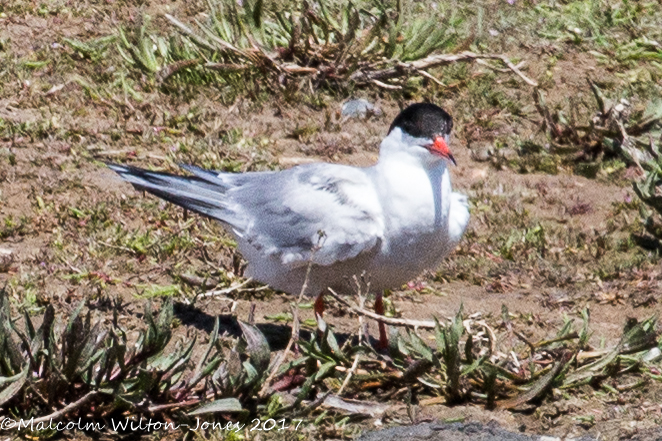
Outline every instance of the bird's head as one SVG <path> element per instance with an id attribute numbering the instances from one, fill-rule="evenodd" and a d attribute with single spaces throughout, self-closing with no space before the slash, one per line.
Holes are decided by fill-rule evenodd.
<path id="1" fill-rule="evenodd" d="M 452 117 L 440 107 L 430 103 L 417 103 L 407 107 L 396 117 L 390 127 L 387 139 L 392 138 L 393 144 L 399 149 L 403 149 L 427 162 L 435 162 L 441 159 L 457 164 L 449 148 L 450 136 L 453 125 Z"/>

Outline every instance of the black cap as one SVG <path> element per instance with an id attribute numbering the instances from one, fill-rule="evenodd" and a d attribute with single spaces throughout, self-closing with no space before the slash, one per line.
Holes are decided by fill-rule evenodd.
<path id="1" fill-rule="evenodd" d="M 412 137 L 421 138 L 433 139 L 438 136 L 449 135 L 453 126 L 452 117 L 443 109 L 431 103 L 417 103 L 409 106 L 399 113 L 389 128 L 389 133 L 397 126 Z"/>

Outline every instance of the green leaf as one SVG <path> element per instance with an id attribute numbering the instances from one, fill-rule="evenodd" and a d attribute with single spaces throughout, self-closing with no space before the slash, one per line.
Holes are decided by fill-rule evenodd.
<path id="1" fill-rule="evenodd" d="M 106 334 L 106 331 L 101 331 L 100 328 L 101 323 L 97 322 L 82 343 L 78 358 L 79 360 L 76 369 L 76 375 L 80 375 L 86 370 L 100 359 L 104 352 L 104 349 L 99 350 L 103 345 Z"/>
<path id="2" fill-rule="evenodd" d="M 433 362 L 435 357 L 434 356 L 431 349 L 429 347 L 416 333 L 412 331 L 409 335 L 410 339 L 411 347 L 420 355 L 428 361 Z"/>
<path id="3" fill-rule="evenodd" d="M 26 381 L 29 370 L 29 366 L 26 365 L 20 373 L 12 377 L 4 379 L 4 382 L 11 382 L 7 387 L 0 392 L 0 406 L 2 406 L 8 401 L 14 397 L 22 388 Z"/>
<path id="4" fill-rule="evenodd" d="M 307 379 L 301 387 L 300 391 L 296 398 L 295 402 L 293 403 L 292 407 L 295 408 L 309 395 L 316 380 L 316 376 L 312 375 Z"/>
<path id="5" fill-rule="evenodd" d="M 143 351 L 145 357 L 152 356 L 162 351 L 166 346 L 170 340 L 171 336 L 171 327 L 173 315 L 173 302 L 171 297 L 167 297 L 163 303 L 157 320 L 155 322 L 151 309 L 151 303 L 148 303 L 145 309 L 145 319 L 149 325 L 144 337 L 144 347 Z"/>
<path id="6" fill-rule="evenodd" d="M 437 345 L 437 347 L 442 353 L 444 349 L 446 344 L 445 341 L 445 336 L 443 327 L 441 325 L 436 317 L 433 317 L 435 324 L 435 338 Z"/>
<path id="7" fill-rule="evenodd" d="M 324 341 L 327 344 L 323 348 L 324 352 L 329 352 L 324 350 L 328 349 L 331 353 L 327 355 L 331 355 L 336 358 L 345 362 L 349 361 L 342 352 L 338 344 L 334 334 L 331 330 L 329 326 L 327 326 L 324 335 L 325 338 Z"/>
<path id="8" fill-rule="evenodd" d="M 315 375 L 315 380 L 318 381 L 325 377 L 325 376 L 337 366 L 337 364 L 335 361 L 331 361 L 321 365 L 319 369 Z"/>
<path id="9" fill-rule="evenodd" d="M 477 369 L 482 366 L 482 364 L 490 357 L 484 356 L 481 357 L 475 360 L 469 365 L 462 369 L 461 375 L 464 376 L 468 375 L 475 371 Z"/>
<path id="10" fill-rule="evenodd" d="M 443 356 L 446 367 L 446 372 L 448 379 L 448 386 L 449 400 L 452 402 L 459 400 L 460 382 L 461 371 L 460 370 L 460 350 L 459 346 L 461 337 L 464 331 L 462 320 L 463 306 L 461 305 L 459 310 L 450 326 L 442 330 L 444 337 L 445 346 Z"/>
<path id="11" fill-rule="evenodd" d="M 209 364 L 205 369 L 205 363 L 217 341 L 219 332 L 219 318 L 217 315 L 214 327 L 209 337 L 209 342 L 204 354 L 199 360 L 193 375 L 188 383 L 188 387 L 193 387 L 199 381 L 211 372 L 217 367 L 210 368 Z M 220 363 L 221 359 L 217 358 L 211 362 L 213 363 L 217 363 L 216 366 Z"/>
<path id="12" fill-rule="evenodd" d="M 396 327 L 392 326 L 388 327 L 388 331 L 389 335 L 388 334 L 389 353 L 392 358 L 401 358 L 402 354 L 401 355 L 399 349 L 402 344 L 399 331 Z"/>
<path id="13" fill-rule="evenodd" d="M 264 335 L 256 326 L 240 321 L 238 321 L 247 344 L 247 351 L 252 363 L 260 374 L 261 374 L 267 370 L 270 362 L 271 349 Z"/>
<path id="14" fill-rule="evenodd" d="M 259 376 L 258 372 L 252 364 L 248 361 L 244 361 L 242 364 L 245 372 L 246 374 L 246 384 L 251 384 L 259 378 Z"/>
<path id="15" fill-rule="evenodd" d="M 90 327 L 90 315 L 89 310 L 84 322 L 80 317 L 80 313 L 85 302 L 81 302 L 71 315 L 67 326 L 61 338 L 63 342 L 62 348 L 63 374 L 70 382 L 74 379 L 79 363 L 85 363 L 93 353 L 94 349 L 94 342 L 91 338 Z M 95 337 L 98 332 L 98 322 L 95 328 Z"/>
<path id="16" fill-rule="evenodd" d="M 256 0 L 255 6 L 253 8 L 252 12 L 252 16 L 253 22 L 256 28 L 261 28 L 262 26 L 263 3 L 263 0 Z"/>
<path id="17" fill-rule="evenodd" d="M 588 340 L 591 334 L 590 333 L 589 325 L 590 321 L 590 310 L 586 306 L 581 312 L 582 317 L 583 321 L 583 326 L 579 336 L 578 344 L 580 348 L 584 348 L 588 344 Z"/>
<path id="18" fill-rule="evenodd" d="M 398 352 L 403 356 L 406 357 L 410 355 L 410 351 L 407 347 L 409 342 L 409 338 L 402 334 L 398 334 L 397 345 Z"/>
<path id="19" fill-rule="evenodd" d="M 31 319 L 27 311 L 24 311 L 24 320 L 26 333 L 30 340 L 32 340 L 35 338 L 36 332 Z"/>
<path id="20" fill-rule="evenodd" d="M 24 363 L 24 358 L 12 335 L 13 326 L 9 306 L 9 302 L 4 288 L 0 290 L 0 372 L 9 375 L 13 375 L 19 372 Z"/>
<path id="21" fill-rule="evenodd" d="M 176 372 L 181 371 L 189 361 L 191 357 L 195 346 L 197 342 L 197 334 L 195 334 L 187 348 L 182 352 L 177 351 L 176 356 L 172 359 L 170 363 L 166 365 L 162 372 L 164 375 L 169 373 L 172 375 Z"/>
<path id="22" fill-rule="evenodd" d="M 55 314 L 53 306 L 49 304 L 46 309 L 41 325 L 34 338 L 31 344 L 31 350 L 34 355 L 38 354 L 39 360 L 37 361 L 38 365 L 34 367 L 38 370 L 41 359 L 45 359 L 44 365 L 44 369 L 48 371 L 52 362 L 53 358 L 48 355 L 54 353 L 53 330 L 55 318 Z M 48 353 L 43 355 L 42 347 Z"/>
<path id="23" fill-rule="evenodd" d="M 226 413 L 242 412 L 243 410 L 242 406 L 238 399 L 234 398 L 222 398 L 205 404 L 193 411 L 188 413 L 189 416 L 201 415 L 204 414 L 219 413 L 228 412 Z"/>

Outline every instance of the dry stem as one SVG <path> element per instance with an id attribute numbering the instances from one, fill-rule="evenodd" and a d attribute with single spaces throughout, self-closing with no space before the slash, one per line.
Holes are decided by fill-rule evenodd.
<path id="1" fill-rule="evenodd" d="M 92 399 L 101 393 L 97 391 L 91 391 L 75 402 L 71 403 L 60 410 L 46 416 L 34 419 L 31 423 L 36 424 L 53 420 L 56 420 L 70 412 L 71 412 L 85 405 Z"/>
<path id="2" fill-rule="evenodd" d="M 520 69 L 521 64 L 515 65 L 504 54 L 477 54 L 469 51 L 465 51 L 460 53 L 431 55 L 425 58 L 408 63 L 402 62 L 397 62 L 393 65 L 384 69 L 373 70 L 379 64 L 374 64 L 354 72 L 345 79 L 362 83 L 371 83 L 388 90 L 401 90 L 402 86 L 389 84 L 382 81 L 394 78 L 405 77 L 411 75 L 420 75 L 433 81 L 441 86 L 446 87 L 443 83 L 430 74 L 426 70 L 431 68 L 456 62 L 465 62 L 474 61 L 499 71 L 504 71 L 488 64 L 484 60 L 491 59 L 500 60 L 511 71 L 517 75 L 530 86 L 538 87 L 538 83 L 525 75 Z M 198 36 L 187 26 L 170 15 L 165 13 L 165 18 L 174 25 L 184 34 L 206 48 L 212 50 L 227 50 L 236 54 L 245 60 L 246 64 L 205 63 L 204 67 L 219 70 L 240 70 L 247 69 L 253 66 L 264 66 L 280 73 L 284 72 L 293 75 L 301 75 L 324 76 L 324 70 L 307 66 L 302 66 L 292 63 L 281 63 L 270 56 L 255 43 L 253 50 L 242 50 L 215 36 L 209 35 L 210 41 Z"/>
<path id="3" fill-rule="evenodd" d="M 456 54 L 444 54 L 432 55 L 425 58 L 408 63 L 399 63 L 394 66 L 384 69 L 366 72 L 361 70 L 354 72 L 348 79 L 360 82 L 373 82 L 393 78 L 400 77 L 407 74 L 415 74 L 430 68 L 462 61 L 464 62 L 488 59 L 497 59 L 501 61 L 513 72 L 528 84 L 534 87 L 538 87 L 538 83 L 529 78 L 515 65 L 505 55 L 497 54 L 478 54 L 467 51 Z"/>
<path id="4" fill-rule="evenodd" d="M 360 307 L 349 303 L 331 289 L 329 287 L 328 291 L 330 295 L 354 312 L 360 315 L 366 316 L 380 322 L 395 326 L 403 326 L 415 328 L 431 329 L 435 329 L 435 323 L 432 321 L 424 321 L 392 318 L 383 316 Z"/>

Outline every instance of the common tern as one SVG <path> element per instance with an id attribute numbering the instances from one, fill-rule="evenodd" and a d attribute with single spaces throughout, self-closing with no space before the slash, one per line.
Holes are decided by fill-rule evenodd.
<path id="1" fill-rule="evenodd" d="M 231 173 L 205 170 L 189 165 L 181 165 L 192 177 L 155 172 L 131 166 L 112 164 L 107 165 L 135 187 L 190 210 L 219 221 L 235 238 L 239 250 L 249 263 L 245 274 L 280 291 L 296 295 L 301 291 L 309 265 L 308 293 L 318 296 L 316 312 L 321 314 L 323 307 L 322 295 L 327 288 L 342 291 L 347 287 L 347 277 L 368 274 L 371 289 L 377 292 L 376 310 L 383 313 L 381 294 L 383 290 L 401 286 L 428 269 L 435 269 L 459 242 L 469 221 L 467 197 L 452 190 L 448 164 L 456 162 L 449 148 L 452 117 L 441 108 L 428 102 L 409 105 L 396 117 L 381 144 L 378 163 L 366 168 L 326 163 L 305 164 L 281 171 Z M 384 328 L 380 323 L 380 342 L 386 339 Z"/>

